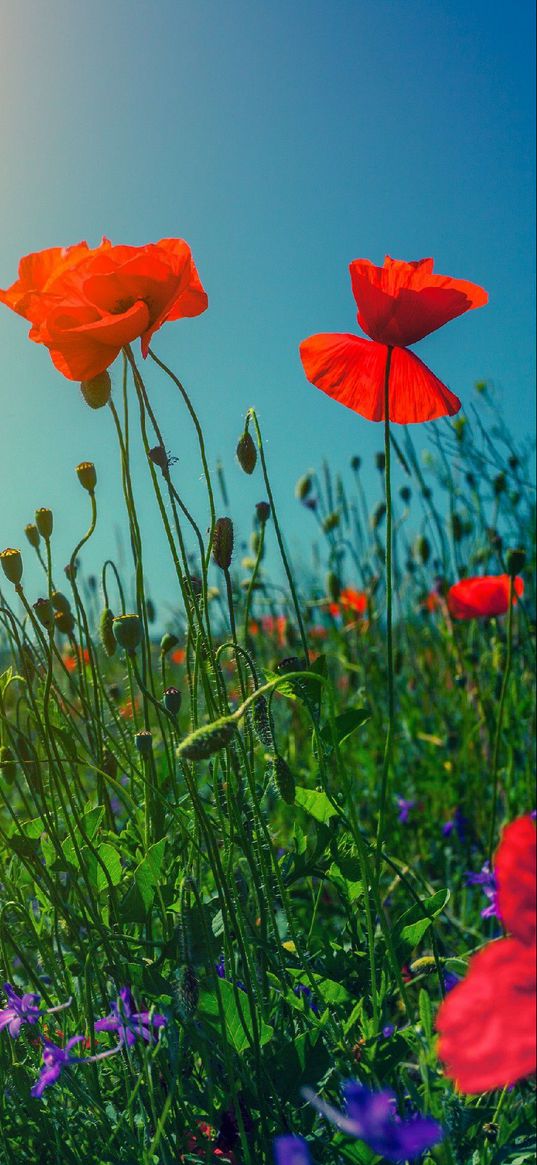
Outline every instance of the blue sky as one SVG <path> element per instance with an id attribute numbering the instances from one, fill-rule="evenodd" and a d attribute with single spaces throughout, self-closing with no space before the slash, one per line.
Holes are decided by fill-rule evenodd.
<path id="1" fill-rule="evenodd" d="M 142 243 L 173 234 L 189 240 L 211 304 L 205 316 L 168 326 L 153 345 L 188 384 L 206 430 L 210 457 L 225 460 L 233 514 L 247 536 L 250 511 L 263 494 L 261 480 L 243 478 L 232 457 L 245 409 L 257 406 L 266 436 L 275 491 L 292 544 L 300 542 L 304 517 L 291 496 L 296 477 L 326 456 L 335 468 L 344 468 L 355 451 L 370 463 L 383 438 L 378 428 L 349 413 L 306 384 L 298 357 L 298 342 L 315 331 L 355 331 L 355 310 L 347 270 L 350 259 L 434 256 L 439 272 L 476 281 L 489 289 L 490 305 L 454 322 L 419 345 L 418 353 L 464 402 L 472 398 L 475 379 L 492 378 L 518 436 L 534 431 L 534 149 L 533 4 L 426 0 L 225 0 L 22 1 L 6 7 L 0 56 L 0 128 L 2 147 L 0 286 L 12 282 L 20 256 L 34 249 L 108 235 L 116 242 Z M 63 564 L 85 524 L 85 500 L 72 471 L 78 460 L 93 459 L 98 467 L 101 519 L 88 569 L 115 550 L 115 526 L 121 519 L 116 452 L 109 416 L 86 409 L 75 386 L 55 372 L 44 349 L 27 342 L 25 323 L 4 309 L 0 314 L 0 543 L 19 546 L 36 505 L 49 504 L 56 511 L 56 559 Z M 206 514 L 194 441 L 174 392 L 147 367 L 148 381 L 169 447 L 179 457 L 176 482 L 203 522 Z M 158 573 L 157 594 L 173 584 L 153 528 L 153 512 L 140 461 L 139 503 L 147 526 L 148 554 Z"/>

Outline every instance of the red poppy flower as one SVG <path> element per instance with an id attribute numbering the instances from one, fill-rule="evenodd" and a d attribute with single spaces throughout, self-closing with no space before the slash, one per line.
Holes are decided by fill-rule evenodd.
<path id="1" fill-rule="evenodd" d="M 279 646 L 286 646 L 286 641 L 287 619 L 284 615 L 279 615 L 275 617 L 269 615 L 262 617 L 261 622 L 263 631 L 267 634 L 276 637 Z"/>
<path id="2" fill-rule="evenodd" d="M 338 602 L 330 604 L 329 609 L 330 613 L 334 616 L 341 614 L 341 608 L 351 611 L 361 615 L 366 612 L 368 603 L 366 594 L 353 588 L 347 587 L 341 590 Z"/>
<path id="3" fill-rule="evenodd" d="M 85 243 L 65 250 L 54 249 L 26 257 L 21 263 L 18 281 L 0 295 L 2 301 L 32 322 L 30 338 L 47 346 L 54 364 L 68 379 L 89 380 L 107 368 L 125 345 L 140 337 L 145 358 L 153 334 L 166 321 L 199 314 L 207 308 L 207 296 L 202 286 L 187 243 L 179 239 L 164 239 L 143 247 L 113 246 L 106 240 L 92 252 Z"/>
<path id="4" fill-rule="evenodd" d="M 510 824 L 504 831 L 495 862 L 499 910 L 504 924 L 513 937 L 493 942 L 471 960 L 468 976 L 450 992 L 440 1008 L 436 1025 L 440 1035 L 438 1052 L 448 1075 L 463 1093 L 478 1093 L 512 1084 L 534 1072 L 537 1064 L 536 1033 L 536 829 L 530 817 L 523 817 Z"/>
<path id="5" fill-rule="evenodd" d="M 459 620 L 497 616 L 507 613 L 509 606 L 509 575 L 503 575 L 466 578 L 453 585 L 449 590 L 447 596 L 447 603 L 449 611 L 452 617 Z M 517 596 L 521 597 L 524 592 L 524 583 L 521 577 L 516 577 L 514 584 L 513 602 L 517 603 Z"/>
<path id="6" fill-rule="evenodd" d="M 385 377 L 389 348 L 391 352 L 389 399 L 389 419 L 402 424 L 425 421 L 456 413 L 460 407 L 460 401 L 407 347 L 466 311 L 484 305 L 488 299 L 487 292 L 473 283 L 433 274 L 433 259 L 405 262 L 386 257 L 383 267 L 376 267 L 368 260 L 356 260 L 350 264 L 351 283 L 358 309 L 358 322 L 371 340 L 351 334 L 322 334 L 311 336 L 300 345 L 300 353 L 307 379 L 330 396 L 371 421 L 385 420 Z"/>

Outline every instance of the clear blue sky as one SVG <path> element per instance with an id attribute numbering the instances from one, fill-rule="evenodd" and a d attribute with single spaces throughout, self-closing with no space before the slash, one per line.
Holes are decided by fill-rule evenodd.
<path id="1" fill-rule="evenodd" d="M 435 258 L 439 272 L 476 281 L 489 289 L 490 305 L 457 320 L 419 345 L 419 354 L 465 402 L 476 379 L 493 378 L 518 435 L 533 430 L 534 212 L 534 139 L 533 4 L 471 0 L 201 0 L 18 0 L 4 5 L 0 51 L 0 116 L 3 174 L 0 190 L 0 286 L 13 281 L 19 256 L 37 248 L 109 235 L 114 242 L 142 243 L 175 234 L 189 240 L 211 303 L 205 316 L 169 326 L 156 337 L 155 348 L 187 382 L 207 431 L 210 456 L 226 461 L 232 512 L 247 535 L 249 511 L 264 493 L 259 478 L 244 479 L 232 459 L 245 408 L 256 405 L 265 431 L 274 482 L 291 542 L 299 538 L 304 517 L 291 496 L 296 477 L 326 456 L 337 469 L 358 451 L 371 461 L 382 440 L 378 428 L 340 408 L 306 383 L 298 357 L 298 342 L 314 331 L 357 331 L 347 266 L 352 258 Z M 4 309 L 0 313 L 0 544 L 24 545 L 22 530 L 37 505 L 51 504 L 56 514 L 58 563 L 63 563 L 85 524 L 85 500 L 72 471 L 86 457 L 97 462 L 102 522 L 88 568 L 114 550 L 114 525 L 120 513 L 116 451 L 108 414 L 88 411 L 74 386 L 54 371 L 45 350 L 27 342 L 25 323 Z M 177 483 L 204 522 L 205 510 L 191 430 L 171 388 L 146 370 L 168 445 L 178 457 Z M 162 588 L 172 584 L 152 533 L 153 509 L 142 487 L 137 491 L 148 529 L 147 546 Z"/>

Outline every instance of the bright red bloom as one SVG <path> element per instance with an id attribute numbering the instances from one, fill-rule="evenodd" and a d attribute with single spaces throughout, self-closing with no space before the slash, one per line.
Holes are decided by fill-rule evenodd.
<path id="1" fill-rule="evenodd" d="M 466 578 L 453 585 L 449 590 L 447 596 L 447 606 L 452 617 L 459 620 L 497 616 L 507 613 L 509 606 L 509 575 L 503 575 Z M 524 583 L 521 577 L 516 577 L 514 584 L 513 601 L 515 605 L 518 597 L 524 594 Z"/>
<path id="2" fill-rule="evenodd" d="M 33 323 L 29 338 L 47 346 L 55 366 L 70 380 L 88 380 L 105 370 L 115 359 L 123 347 L 140 336 L 144 358 L 153 335 L 166 321 L 199 314 L 207 308 L 207 296 L 202 286 L 187 243 L 179 239 L 165 239 L 142 247 L 112 246 L 107 239 L 96 250 L 90 250 L 85 243 L 66 249 L 54 248 L 25 257 L 20 264 L 18 281 L 0 295 L 1 300 Z"/>
<path id="3" fill-rule="evenodd" d="M 330 604 L 329 609 L 330 613 L 334 616 L 341 614 L 341 608 L 351 611 L 361 615 L 366 612 L 368 603 L 367 594 L 350 587 L 346 587 L 341 590 L 338 601 Z"/>
<path id="4" fill-rule="evenodd" d="M 262 629 L 267 634 L 276 637 L 279 646 L 286 646 L 287 619 L 284 615 L 273 616 L 269 615 L 262 617 L 261 622 Z"/>
<path id="5" fill-rule="evenodd" d="M 522 817 L 510 824 L 504 831 L 495 862 L 499 909 L 503 922 L 513 937 L 493 942 L 471 959 L 468 976 L 450 992 L 440 1008 L 436 1025 L 440 1035 L 438 1052 L 445 1065 L 446 1074 L 455 1081 L 462 1093 L 478 1093 L 512 1084 L 534 1072 L 537 1065 L 536 1030 L 536 828 L 530 817 Z"/>
<path id="6" fill-rule="evenodd" d="M 388 349 L 392 349 L 390 370 L 389 419 L 402 424 L 429 420 L 458 412 L 461 402 L 407 347 L 470 309 L 484 305 L 488 299 L 487 292 L 473 283 L 433 274 L 433 259 L 405 262 L 386 257 L 383 267 L 376 267 L 368 260 L 356 260 L 350 264 L 352 288 L 358 308 L 358 322 L 369 337 L 369 341 L 352 334 L 322 334 L 311 336 L 300 345 L 300 353 L 307 379 L 330 396 L 371 421 L 385 420 L 385 377 Z"/>

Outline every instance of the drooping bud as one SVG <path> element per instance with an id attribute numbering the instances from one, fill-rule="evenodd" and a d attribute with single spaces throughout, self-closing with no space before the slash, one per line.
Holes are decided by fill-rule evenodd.
<path id="1" fill-rule="evenodd" d="M 423 535 L 418 537 L 416 544 L 416 550 L 419 557 L 424 565 L 428 564 L 431 554 L 431 547 L 427 538 Z"/>
<path id="2" fill-rule="evenodd" d="M 129 654 L 134 653 L 140 642 L 142 637 L 142 625 L 139 616 L 133 613 L 118 616 L 113 618 L 113 630 L 117 643 Z"/>
<path id="3" fill-rule="evenodd" d="M 312 486 L 312 477 L 310 473 L 307 473 L 300 477 L 297 482 L 295 488 L 295 495 L 298 500 L 303 501 L 308 497 L 311 492 Z"/>
<path id="4" fill-rule="evenodd" d="M 179 713 L 182 701 L 182 697 L 181 693 L 177 688 L 172 686 L 166 689 L 163 694 L 163 702 L 167 712 L 174 717 Z"/>
<path id="5" fill-rule="evenodd" d="M 378 452 L 375 456 L 375 461 L 376 467 L 380 472 L 384 472 L 386 460 L 384 452 Z"/>
<path id="6" fill-rule="evenodd" d="M 45 507 L 42 507 L 35 511 L 35 522 L 39 533 L 44 540 L 48 541 L 51 537 L 53 529 L 53 515 L 51 510 Z"/>
<path id="7" fill-rule="evenodd" d="M 233 529 L 233 524 L 229 516 L 216 519 L 213 536 L 212 555 L 215 562 L 223 571 L 228 571 L 230 566 L 233 552 L 233 544 L 234 540 Z"/>
<path id="8" fill-rule="evenodd" d="M 262 501 L 256 504 L 256 513 L 258 521 L 261 525 L 265 525 L 269 518 L 271 512 L 269 503 Z"/>
<path id="9" fill-rule="evenodd" d="M 94 410 L 104 407 L 108 403 L 111 393 L 111 381 L 109 373 L 106 370 L 89 380 L 82 382 L 80 386 L 82 395 L 87 404 Z"/>
<path id="10" fill-rule="evenodd" d="M 187 964 L 179 968 L 177 975 L 177 980 L 174 993 L 179 1016 L 183 1023 L 187 1023 L 192 1019 L 196 1012 L 199 998 L 199 983 L 194 968 Z"/>
<path id="11" fill-rule="evenodd" d="M 162 637 L 160 645 L 160 652 L 161 656 L 164 656 L 180 643 L 177 636 L 171 633 L 166 632 Z"/>
<path id="12" fill-rule="evenodd" d="M 73 581 L 76 577 L 78 569 L 78 562 L 76 559 L 74 563 L 69 563 L 65 566 L 64 571 L 66 577 L 69 581 Z"/>
<path id="13" fill-rule="evenodd" d="M 152 751 L 152 733 L 148 730 L 144 729 L 139 731 L 135 734 L 134 741 L 137 751 L 144 757 L 150 756 Z"/>
<path id="14" fill-rule="evenodd" d="M 379 502 L 372 514 L 371 521 L 372 526 L 376 531 L 383 521 L 386 514 L 386 506 L 385 502 Z"/>
<path id="15" fill-rule="evenodd" d="M 511 578 L 515 578 L 524 568 L 526 560 L 526 553 L 523 547 L 516 547 L 508 550 L 506 554 L 506 560 L 507 572 Z"/>
<path id="16" fill-rule="evenodd" d="M 7 548 L 0 552 L 0 562 L 5 575 L 8 580 L 16 586 L 20 584 L 23 572 L 23 566 L 22 559 L 19 549 Z"/>
<path id="17" fill-rule="evenodd" d="M 66 596 L 62 592 L 54 591 L 51 596 L 51 601 L 53 606 L 56 611 L 65 613 L 70 612 L 71 608 L 70 603 Z"/>
<path id="18" fill-rule="evenodd" d="M 146 608 L 147 618 L 149 623 L 154 623 L 156 618 L 156 613 L 155 606 L 150 597 L 146 601 Z"/>
<path id="19" fill-rule="evenodd" d="M 404 503 L 408 505 L 411 499 L 411 489 L 407 486 L 402 486 L 399 491 L 400 496 Z"/>
<path id="20" fill-rule="evenodd" d="M 261 696 L 254 702 L 251 720 L 254 730 L 260 742 L 268 748 L 273 749 L 274 745 L 267 700 Z"/>
<path id="21" fill-rule="evenodd" d="M 54 623 L 54 611 L 50 600 L 46 598 L 39 598 L 33 605 L 34 612 L 42 626 L 49 629 Z"/>
<path id="22" fill-rule="evenodd" d="M 340 522 L 340 517 L 338 511 L 333 511 L 323 520 L 322 527 L 324 532 L 328 533 L 339 526 Z"/>
<path id="23" fill-rule="evenodd" d="M 241 467 L 246 474 L 251 475 L 255 468 L 257 460 L 257 453 L 254 441 L 250 433 L 246 430 L 240 438 L 236 450 L 237 459 Z"/>
<path id="24" fill-rule="evenodd" d="M 340 597 L 341 589 L 341 583 L 339 578 L 335 572 L 329 571 L 326 577 L 326 592 L 329 598 L 335 603 L 337 603 Z"/>
<path id="25" fill-rule="evenodd" d="M 177 750 L 177 756 L 181 759 L 196 761 L 207 759 L 226 746 L 232 738 L 235 732 L 235 722 L 229 717 L 223 717 L 197 729 L 180 744 Z"/>
<path id="26" fill-rule="evenodd" d="M 62 610 L 56 612 L 54 616 L 55 627 L 63 634 L 70 636 L 73 635 L 75 628 L 75 621 L 71 610 Z"/>
<path id="27" fill-rule="evenodd" d="M 351 458 L 351 467 L 354 472 L 358 472 L 361 466 L 361 456 L 356 455 Z"/>
<path id="28" fill-rule="evenodd" d="M 25 533 L 28 540 L 30 544 L 34 549 L 38 549 L 40 542 L 40 536 L 36 524 L 30 523 L 25 526 Z"/>
<path id="29" fill-rule="evenodd" d="M 117 644 L 113 626 L 114 620 L 113 612 L 110 608 L 106 607 L 101 612 L 99 623 L 99 635 L 101 643 L 106 654 L 109 658 L 113 657 L 115 653 Z"/>
<path id="30" fill-rule="evenodd" d="M 75 472 L 82 487 L 91 494 L 94 493 L 97 482 L 96 470 L 93 462 L 85 461 L 76 466 Z"/>

